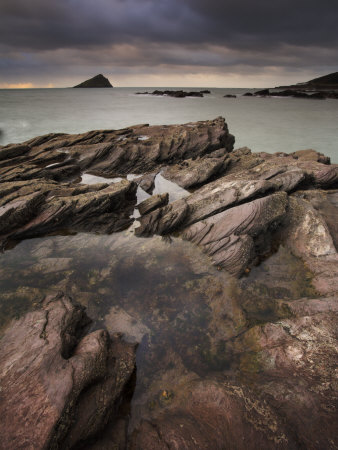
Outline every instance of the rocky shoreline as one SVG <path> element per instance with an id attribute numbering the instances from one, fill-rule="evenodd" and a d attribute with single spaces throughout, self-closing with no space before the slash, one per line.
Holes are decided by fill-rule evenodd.
<path id="1" fill-rule="evenodd" d="M 54 258 L 47 242 L 34 249 L 40 263 L 35 269 L 48 280 L 51 271 L 63 270 L 62 275 L 36 302 L 36 306 L 12 322 L 6 322 L 1 331 L 1 381 L 0 404 L 4 419 L 1 423 L 2 448 L 160 449 L 165 448 L 334 449 L 338 445 L 337 426 L 337 387 L 335 379 L 335 365 L 337 356 L 338 230 L 338 165 L 332 165 L 327 157 L 311 149 L 291 153 L 252 153 L 248 148 L 234 149 L 234 140 L 223 118 L 212 120 L 181 125 L 159 126 L 139 125 L 120 130 L 101 130 L 76 135 L 50 134 L 0 148 L 0 244 L 6 255 L 23 239 L 87 232 L 109 245 L 112 263 L 103 261 L 99 271 L 90 274 L 87 287 L 79 290 L 72 280 L 72 263 L 69 258 Z M 191 302 L 197 309 L 196 298 L 204 294 L 207 312 L 192 318 L 198 324 L 201 340 L 185 347 L 184 340 L 189 333 L 189 320 L 181 331 L 182 311 L 167 327 L 177 330 L 176 344 L 161 355 L 156 355 L 164 369 L 159 368 L 136 403 L 146 404 L 136 421 L 130 411 L 130 402 L 135 396 L 135 377 L 142 378 L 143 371 L 137 367 L 137 343 L 142 343 L 145 361 L 155 351 L 151 344 L 151 323 L 139 323 L 132 309 L 122 309 L 116 305 L 117 291 L 103 289 L 108 279 L 119 281 L 115 276 L 119 239 L 129 265 L 137 255 L 145 255 L 151 273 L 157 273 L 157 263 L 151 260 L 160 235 L 168 243 L 167 258 L 171 259 L 170 246 L 186 253 L 193 262 L 193 274 L 186 287 L 179 281 L 178 309 Z M 105 317 L 105 326 L 92 327 L 82 305 L 88 303 L 90 316 L 98 314 L 90 301 L 103 291 L 109 300 L 109 313 Z M 157 327 L 167 329 L 160 308 L 148 290 L 147 297 L 133 300 L 133 305 L 145 303 Z M 84 249 L 91 238 L 78 236 Z M 173 311 L 167 301 L 163 305 L 171 318 Z M 167 272 L 160 273 L 158 278 L 170 276 L 170 262 Z M 118 235 L 117 242 L 108 239 L 110 233 Z M 125 342 L 129 332 L 134 337 L 133 342 Z M 3 277 L 12 275 L 0 267 Z M 133 236 L 130 248 L 128 243 L 130 232 Z M 143 246 L 135 248 L 138 238 Z M 117 234 L 128 229 L 129 235 Z"/>
<path id="2" fill-rule="evenodd" d="M 253 93 L 245 93 L 244 96 L 272 97 L 288 97 L 308 99 L 316 99 L 320 100 L 329 99 L 338 99 L 338 92 L 336 91 L 325 90 L 311 89 L 291 88 L 293 89 L 279 90 L 275 90 L 265 89 L 257 91 Z"/>

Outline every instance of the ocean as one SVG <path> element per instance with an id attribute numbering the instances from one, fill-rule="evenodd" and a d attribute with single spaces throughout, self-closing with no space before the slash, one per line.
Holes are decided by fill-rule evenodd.
<path id="1" fill-rule="evenodd" d="M 134 95 L 139 91 L 151 91 L 156 88 L 136 88 L 94 89 L 46 89 L 0 90 L 0 115 L 1 145 L 24 141 L 38 135 L 54 132 L 79 133 L 96 129 L 116 129 L 140 123 L 159 124 L 170 124 L 212 119 L 218 116 L 225 116 L 230 132 L 236 137 L 235 148 L 246 146 L 255 152 L 292 152 L 297 150 L 311 148 L 330 156 L 332 162 L 338 163 L 338 100 L 317 100 L 286 98 L 272 98 L 244 97 L 243 93 L 254 90 L 246 89 L 221 89 L 211 88 L 211 94 L 200 98 L 177 98 Z M 238 98 L 223 98 L 227 94 L 235 94 Z M 186 90 L 200 90 L 195 88 L 182 88 Z"/>

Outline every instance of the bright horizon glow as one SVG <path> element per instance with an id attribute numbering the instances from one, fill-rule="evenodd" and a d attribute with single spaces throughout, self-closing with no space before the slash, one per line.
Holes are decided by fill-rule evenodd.
<path id="1" fill-rule="evenodd" d="M 251 74 L 245 75 L 232 73 L 225 75 L 221 73 L 213 73 L 207 74 L 203 73 L 161 74 L 111 74 L 107 72 L 101 71 L 109 80 L 114 87 L 127 88 L 161 88 L 165 87 L 170 88 L 245 88 L 271 88 L 282 85 L 287 85 L 296 84 L 313 78 L 313 73 L 299 72 L 295 74 L 285 74 L 278 72 L 274 67 L 269 70 L 259 74 Z M 97 74 L 90 73 L 86 76 L 79 76 L 68 78 L 63 78 L 58 81 L 50 82 L 34 82 L 0 83 L 0 89 L 23 89 L 46 88 L 70 88 L 92 77 Z"/>

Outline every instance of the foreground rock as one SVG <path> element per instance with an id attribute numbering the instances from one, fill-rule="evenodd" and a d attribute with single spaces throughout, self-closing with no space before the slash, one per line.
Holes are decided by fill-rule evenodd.
<path id="1" fill-rule="evenodd" d="M 38 180 L 33 180 L 29 182 L 12 182 L 0 184 L 4 195 L 0 202 L 0 234 L 4 246 L 9 239 L 19 239 L 37 236 L 60 230 L 70 229 L 76 231 L 92 231 L 107 232 L 118 231 L 127 227 L 132 223 L 131 215 L 136 202 L 135 195 L 137 184 L 124 180 L 119 183 L 111 185 L 104 185 L 76 186 L 69 184 L 59 184 Z"/>
<path id="2" fill-rule="evenodd" d="M 101 74 L 95 76 L 94 77 L 83 82 L 78 85 L 74 86 L 74 88 L 111 88 L 113 87 L 107 78 L 105 77 Z"/>
<path id="3" fill-rule="evenodd" d="M 252 449 L 298 449 L 298 444 L 291 432 L 287 430 L 281 417 L 263 400 L 258 399 L 256 395 L 239 385 L 212 379 L 193 381 L 184 386 L 173 400 L 169 410 L 161 413 L 150 421 L 144 421 L 132 436 L 130 449 L 155 449 L 178 448 L 192 449 L 201 448 L 211 450 L 221 448 Z"/>
<path id="4" fill-rule="evenodd" d="M 133 222 L 136 203 L 142 216 L 135 223 L 135 235 L 149 237 L 158 234 L 166 238 L 137 239 L 131 231 L 113 236 L 72 236 L 73 248 L 66 238 L 55 256 L 53 239 L 34 244 L 30 270 L 16 269 L 24 277 L 41 274 L 60 288 L 77 293 L 114 335 L 115 330 L 142 347 L 138 389 L 144 383 L 142 396 L 134 398 L 128 443 L 126 439 L 129 409 L 123 407 L 116 418 L 119 398 L 124 406 L 127 384 L 134 367 L 134 348 L 100 330 L 87 335 L 84 311 L 63 295 L 46 299 L 39 310 L 30 313 L 5 330 L 1 349 L 3 430 L 5 447 L 19 448 L 31 441 L 34 448 L 130 448 L 134 449 L 193 448 L 337 449 L 337 388 L 335 377 L 337 352 L 338 238 L 338 166 L 312 148 L 288 154 L 253 153 L 246 147 L 232 151 L 233 141 L 222 118 L 210 121 L 163 127 L 137 126 L 117 131 L 97 131 L 74 136 L 50 135 L 0 149 L 0 234 L 2 243 L 34 236 L 85 230 L 105 233 L 124 229 Z M 13 280 L 0 297 L 8 302 L 36 296 L 38 288 L 12 290 Z M 181 192 L 174 198 L 170 189 L 159 191 L 159 180 L 167 188 L 173 184 Z M 100 184 L 83 184 L 87 174 L 110 178 L 91 178 Z M 93 257 L 98 265 L 88 271 L 87 259 Z M 186 269 L 191 253 L 194 265 L 193 274 Z M 1 276 L 9 278 L 11 272 L 0 266 Z M 73 269 L 84 275 L 73 279 Z M 138 290 L 139 286 L 146 286 L 143 297 Z M 156 345 L 163 340 L 162 350 Z"/>
<path id="5" fill-rule="evenodd" d="M 266 240 L 268 235 L 269 228 L 275 228 L 279 224 L 286 213 L 287 201 L 287 195 L 281 192 L 245 204 L 214 215 L 207 219 L 196 223 L 185 230 L 183 237 L 203 247 L 204 251 L 209 255 L 217 266 L 225 268 L 228 272 L 237 276 L 243 274 L 253 261 L 257 260 L 257 256 L 255 248 L 255 240 L 264 235 Z M 263 250 L 269 249 L 269 243 L 265 242 L 266 248 Z"/>
<path id="6" fill-rule="evenodd" d="M 3 416 L 0 424 L 2 448 L 70 448 L 84 443 L 102 429 L 117 411 L 123 397 L 123 392 L 135 369 L 135 347 L 124 343 L 118 338 L 111 339 L 106 331 L 100 329 L 86 336 L 85 331 L 89 321 L 81 307 L 62 294 L 48 296 L 43 302 L 39 310 L 29 313 L 5 331 L 1 343 L 0 359 L 1 363 L 1 389 L 0 402 Z"/>
<path id="7" fill-rule="evenodd" d="M 132 221 L 130 217 L 137 202 L 136 195 L 137 184 L 132 181 L 123 180 L 118 183 L 107 185 L 112 181 L 100 178 L 101 184 L 91 185 L 79 184 L 80 177 L 84 172 L 104 177 L 121 177 L 129 173 L 146 175 L 139 180 L 140 186 L 146 190 L 151 191 L 156 173 L 169 163 L 179 163 L 184 160 L 199 157 L 202 163 L 206 157 L 206 164 L 210 164 L 208 156 L 217 150 L 222 156 L 216 164 L 223 166 L 222 162 L 226 154 L 232 150 L 234 139 L 228 132 L 224 119 L 220 118 L 211 121 L 166 127 L 141 125 L 117 131 L 98 131 L 75 135 L 53 134 L 33 139 L 21 145 L 10 145 L 0 148 L 0 241 L 3 245 L 10 239 L 20 239 L 65 229 L 77 231 L 83 230 L 103 232 L 109 232 L 121 230 L 129 226 Z"/>
<path id="8" fill-rule="evenodd" d="M 153 211 L 154 210 L 160 207 L 167 205 L 169 197 L 168 193 L 165 194 L 153 196 L 147 199 L 140 203 L 137 207 L 141 215 L 143 215 Z"/>

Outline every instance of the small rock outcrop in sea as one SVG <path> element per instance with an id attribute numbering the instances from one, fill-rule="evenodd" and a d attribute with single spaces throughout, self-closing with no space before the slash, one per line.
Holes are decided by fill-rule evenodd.
<path id="1" fill-rule="evenodd" d="M 101 74 L 99 74 L 83 82 L 78 85 L 74 86 L 74 88 L 111 88 L 113 87 L 108 79 Z"/>
<path id="2" fill-rule="evenodd" d="M 1 439 L 5 448 L 114 448 L 147 449 L 179 448 L 298 449 L 336 449 L 338 444 L 336 363 L 338 347 L 336 334 L 338 319 L 338 165 L 311 148 L 291 153 L 253 153 L 246 147 L 233 150 L 234 139 L 222 117 L 213 120 L 170 126 L 137 125 L 120 130 L 101 130 L 76 135 L 50 134 L 0 148 L 0 241 L 3 249 L 8 249 L 24 238 L 84 231 L 105 234 L 101 237 L 113 255 L 108 266 L 105 253 L 98 259 L 101 270 L 86 273 L 87 282 L 80 290 L 85 305 L 93 295 L 100 322 L 99 330 L 88 333 L 88 320 L 83 309 L 64 294 L 51 293 L 33 310 L 4 328 L 0 351 L 1 407 L 3 418 L 0 425 Z M 129 271 L 129 265 L 138 250 L 160 290 L 154 293 L 151 286 L 144 297 L 133 288 L 133 304 L 141 305 L 160 327 L 168 326 L 173 301 L 179 302 L 179 313 L 169 325 L 176 327 L 173 350 L 156 355 L 151 325 L 134 319 L 132 309 L 114 303 L 117 292 L 125 299 L 132 277 L 142 280 L 147 272 L 141 264 Z M 168 371 L 157 368 L 155 379 L 143 399 L 147 411 L 133 422 L 131 435 L 127 436 L 129 408 L 125 397 L 133 395 L 132 375 L 135 368 L 135 346 L 125 343 L 115 331 L 129 335 L 133 342 L 143 342 L 142 358 L 147 358 L 147 353 L 169 362 Z M 152 260 L 159 240 L 195 253 L 193 279 L 181 282 L 185 290 L 178 296 L 165 277 L 171 273 L 171 282 L 186 274 L 182 260 L 179 275 L 172 270 L 175 262 L 165 249 L 166 274 L 156 267 L 157 259 Z M 76 292 L 70 257 L 49 257 L 54 242 L 44 242 L 34 252 L 34 268 L 46 274 L 61 267 L 68 275 L 66 281 L 58 278 L 56 284 Z M 126 268 L 123 284 L 113 270 L 121 263 L 116 256 L 117 245 L 106 234 L 126 229 L 134 223 L 127 233 L 118 233 L 124 253 L 121 262 Z M 202 341 L 183 342 L 195 311 Z M 96 296 L 103 292 L 111 310 L 102 318 Z M 192 292 L 209 299 L 206 309 L 199 312 Z M 207 361 L 212 370 L 207 376 L 195 358 Z M 132 234 L 142 245 L 128 248 L 128 237 Z M 87 259 L 87 234 L 78 239 Z M 85 176 L 99 177 L 97 184 L 84 184 Z M 223 278 L 204 278 L 209 269 Z M 177 347 L 190 347 L 177 358 Z M 173 185 L 178 190 L 177 197 L 171 197 Z M 103 322 L 111 334 L 100 328 Z M 163 306 L 162 297 L 171 299 Z"/>
<path id="3" fill-rule="evenodd" d="M 210 90 L 195 91 L 191 91 L 187 92 L 182 90 L 172 91 L 174 90 L 168 90 L 162 91 L 160 90 L 156 90 L 152 92 L 137 92 L 136 95 L 145 95 L 164 96 L 168 96 L 176 98 L 195 97 L 203 97 L 205 93 L 206 94 L 210 94 Z"/>

